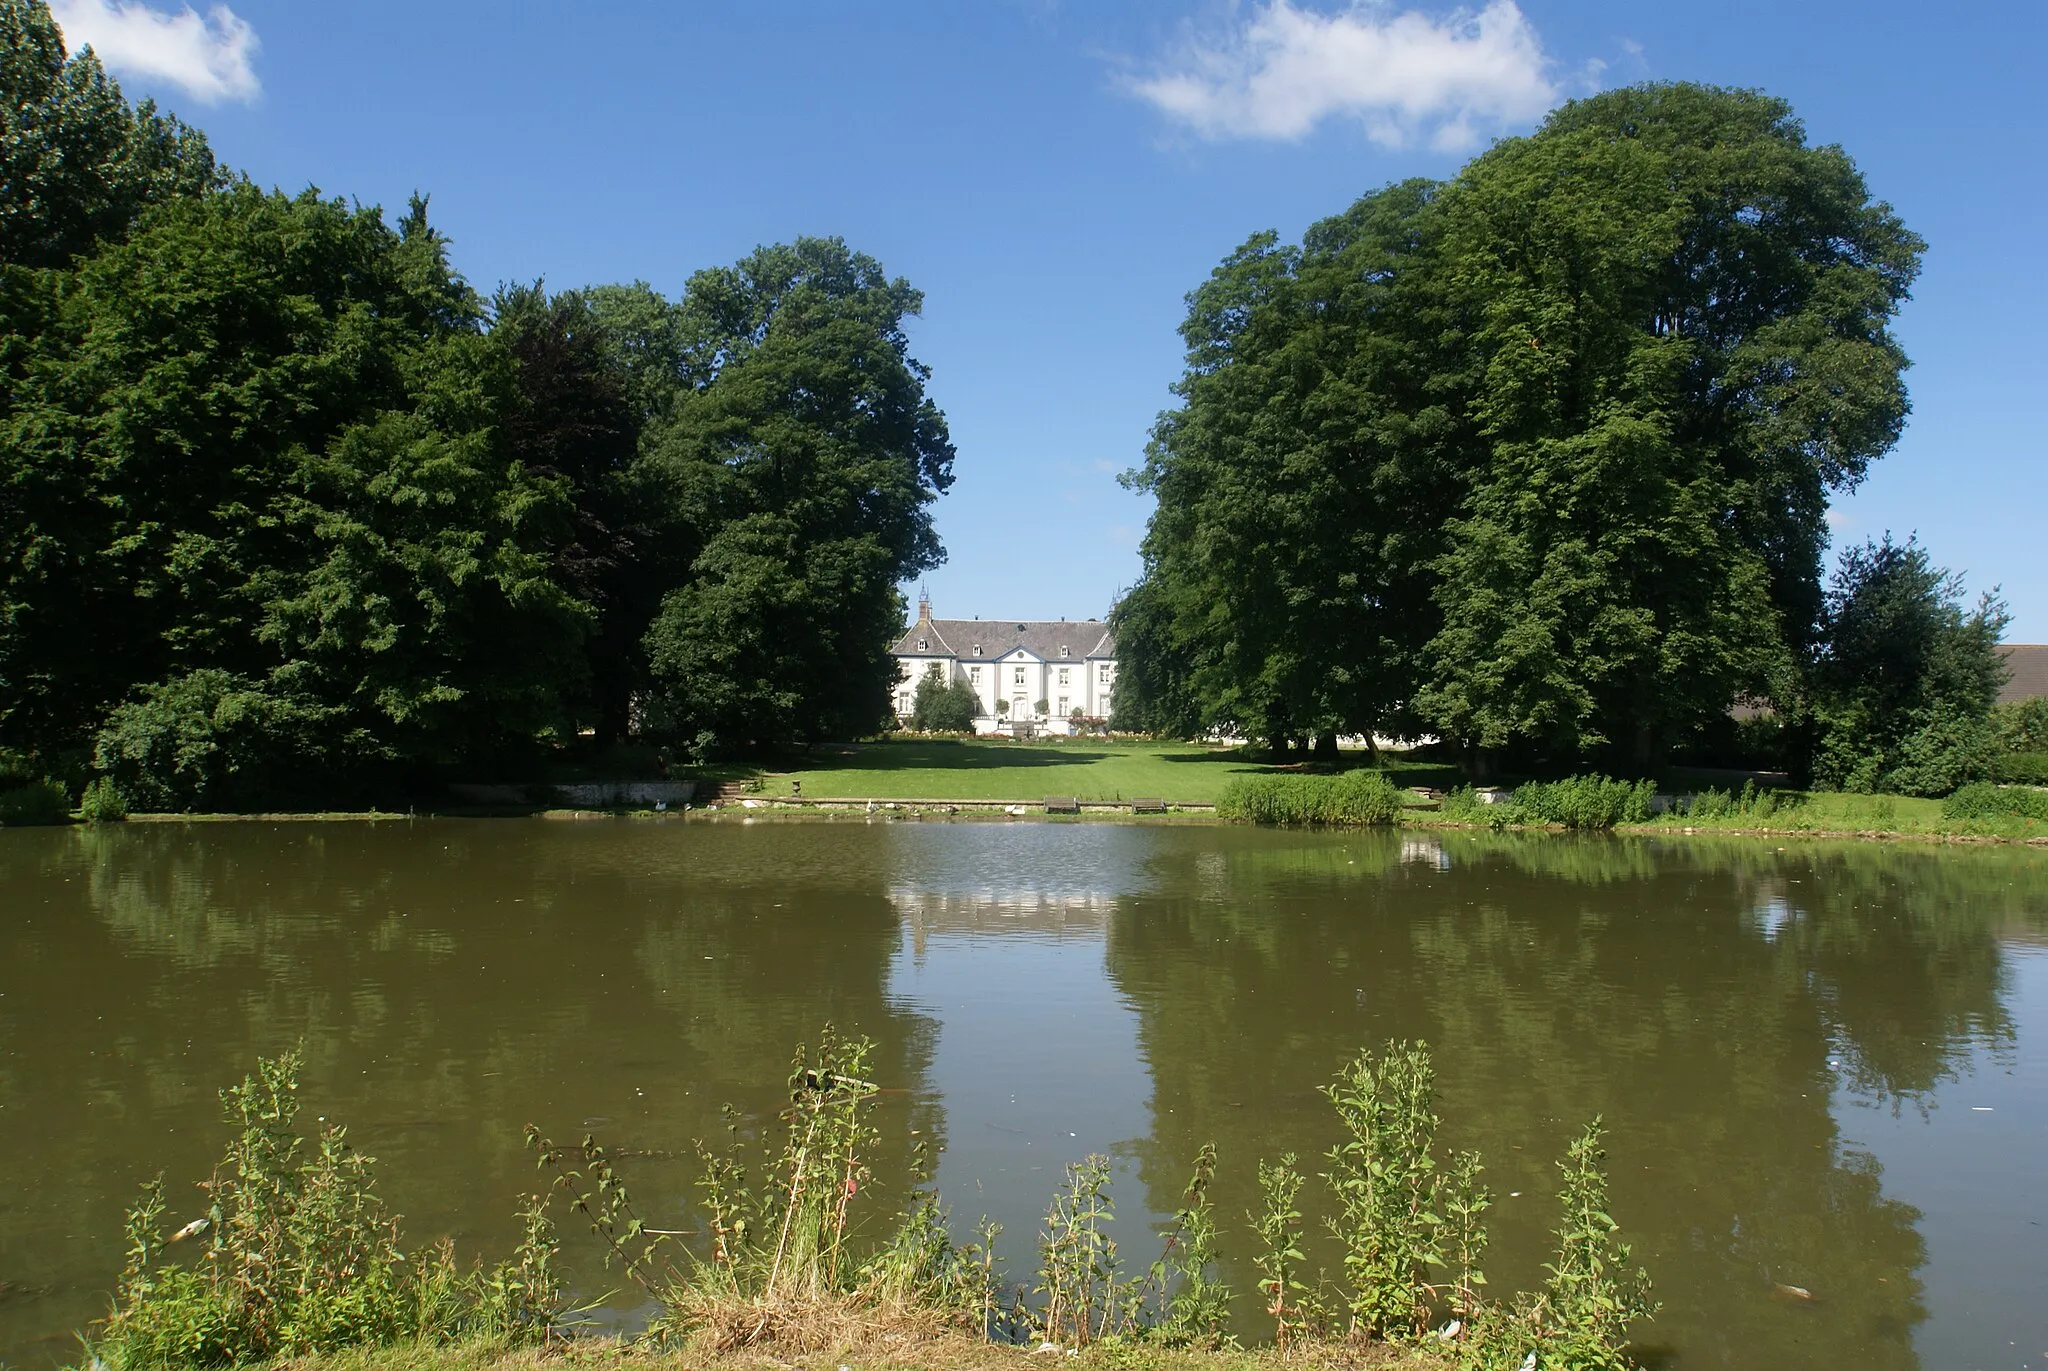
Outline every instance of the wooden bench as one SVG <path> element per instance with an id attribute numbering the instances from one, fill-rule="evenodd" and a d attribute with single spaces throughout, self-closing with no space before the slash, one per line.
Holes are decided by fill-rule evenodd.
<path id="1" fill-rule="evenodd" d="M 1078 814 L 1080 810 L 1078 800 L 1074 797 L 1068 796 L 1064 797 L 1052 796 L 1045 799 L 1045 812 L 1049 814 Z"/>
<path id="2" fill-rule="evenodd" d="M 1131 811 L 1135 814 L 1164 814 L 1168 808 L 1167 804 L 1163 799 L 1153 798 L 1136 798 L 1131 803 Z"/>

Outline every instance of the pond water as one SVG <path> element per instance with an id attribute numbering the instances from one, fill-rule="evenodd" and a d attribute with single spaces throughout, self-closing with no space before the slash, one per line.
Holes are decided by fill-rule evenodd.
<path id="1" fill-rule="evenodd" d="M 1446 1142 L 1482 1152 L 1494 1192 L 1494 1293 L 1539 1283 L 1559 1155 L 1586 1119 L 1606 1120 L 1615 1212 L 1664 1301 L 1643 1350 L 1669 1368 L 2048 1367 L 2048 851 L 1449 834 L 1299 835 L 1212 827 L 689 820 L 193 825 L 0 832 L 0 1361 L 23 1371 L 72 1359 L 72 1331 L 103 1311 L 120 1262 L 120 1211 L 144 1179 L 166 1169 L 179 1222 L 225 1138 L 215 1094 L 263 1056 L 304 1044 L 306 1114 L 348 1122 L 415 1243 L 449 1234 L 466 1253 L 509 1249 L 517 1197 L 540 1187 L 522 1128 L 610 1143 L 653 1226 L 690 1228 L 691 1139 L 722 1137 L 728 1101 L 755 1127 L 775 1115 L 793 1046 L 827 1022 L 878 1041 L 885 1143 L 871 1190 L 900 1199 L 924 1144 L 960 1231 L 984 1213 L 1004 1223 L 1008 1275 L 1029 1278 L 1040 1216 L 1065 1163 L 1096 1151 L 1113 1157 L 1123 1253 L 1141 1267 L 1203 1141 L 1217 1142 L 1224 1253 L 1246 1255 L 1255 1160 L 1328 1148 L 1335 1120 L 1317 1090 L 1362 1045 L 1420 1036 L 1435 1049 Z M 611 1285 L 584 1242 L 567 1259 L 589 1288 Z"/>

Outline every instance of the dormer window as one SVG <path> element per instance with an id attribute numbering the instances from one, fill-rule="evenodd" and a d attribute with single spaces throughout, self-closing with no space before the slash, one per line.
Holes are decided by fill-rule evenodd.
<path id="1" fill-rule="evenodd" d="M 920 639 L 918 649 L 921 653 L 929 650 L 929 639 Z"/>
<path id="2" fill-rule="evenodd" d="M 1061 658 L 1069 658 L 1071 655 L 1070 647 L 1066 645 L 1062 645 L 1060 651 Z"/>
<path id="3" fill-rule="evenodd" d="M 979 644 L 975 644 L 973 648 L 973 654 L 978 657 L 983 655 L 983 647 Z"/>

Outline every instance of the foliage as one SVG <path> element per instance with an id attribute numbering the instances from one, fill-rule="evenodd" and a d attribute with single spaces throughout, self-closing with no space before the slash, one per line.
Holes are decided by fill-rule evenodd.
<path id="1" fill-rule="evenodd" d="M 1276 1345 L 1284 1356 L 1294 1342 L 1319 1330 L 1324 1318 L 1310 1290 L 1302 1283 L 1301 1272 L 1306 1260 L 1301 1244 L 1302 1215 L 1297 1203 L 1303 1181 L 1294 1153 L 1286 1153 L 1275 1163 L 1260 1162 L 1256 1172 L 1262 1203 L 1258 1213 L 1250 1215 L 1258 1248 L 1252 1263 L 1259 1274 L 1258 1289 L 1264 1301 L 1264 1312 L 1274 1320 Z"/>
<path id="2" fill-rule="evenodd" d="M 2013 752 L 1994 755 L 1987 764 L 1987 769 L 1995 780 L 2011 783 L 2040 786 L 2048 785 L 2048 752 Z"/>
<path id="3" fill-rule="evenodd" d="M 1169 1345 L 1214 1348 L 1222 1345 L 1228 1320 L 1231 1293 L 1228 1285 L 1218 1279 L 1213 1269 L 1218 1260 L 1218 1232 L 1208 1191 L 1215 1174 L 1217 1156 L 1214 1144 L 1205 1144 L 1197 1153 L 1193 1173 L 1161 1255 L 1148 1275 L 1146 1283 L 1155 1287 L 1164 1304 L 1153 1335 Z"/>
<path id="4" fill-rule="evenodd" d="M 1741 695 L 1790 694 L 1814 632 L 1828 497 L 1854 487 L 1905 421 L 1904 358 L 1888 327 L 1918 270 L 1921 247 L 1838 147 L 1812 147 L 1786 104 L 1754 92 L 1650 83 L 1566 103 L 1531 137 L 1501 140 L 1448 183 L 1391 185 L 1311 229 L 1297 249 L 1264 232 L 1246 241 L 1188 298 L 1186 371 L 1132 482 L 1156 496 L 1141 582 L 1114 612 L 1125 664 L 1119 711 L 1181 737 L 1223 726 L 1273 740 L 1334 731 L 1439 732 L 1478 762 L 1496 748 L 1560 757 L 1604 747 L 1645 765 Z"/>
<path id="5" fill-rule="evenodd" d="M 896 583 L 936 564 L 942 554 L 927 506 L 951 484 L 952 447 L 943 416 L 925 393 L 926 369 L 910 356 L 903 322 L 921 309 L 921 294 L 839 240 L 803 238 L 791 245 L 763 248 L 734 266 L 695 274 L 675 310 L 685 369 L 668 414 L 642 441 L 648 478 L 665 499 L 664 522 L 678 572 L 645 636 L 653 690 L 675 734 L 731 747 L 865 735 L 885 722 L 897 668 L 887 649 L 900 632 L 905 608 Z"/>
<path id="6" fill-rule="evenodd" d="M 1775 790 L 1757 787 L 1753 780 L 1745 780 L 1741 788 L 1733 792 L 1711 787 L 1681 800 L 1679 811 L 1687 817 L 1702 820 L 1742 819 L 1762 821 L 1772 818 L 1783 808 L 1797 807 L 1797 797 L 1784 796 Z"/>
<path id="7" fill-rule="evenodd" d="M 913 702 L 913 728 L 928 732 L 972 732 L 979 709 L 979 701 L 971 686 L 963 680 L 945 681 L 943 667 L 934 662 L 917 684 Z"/>
<path id="8" fill-rule="evenodd" d="M 1943 802 L 1942 815 L 1945 819 L 1958 820 L 2017 818 L 2048 821 L 2048 792 L 2033 787 L 1996 785 L 1986 782 L 1977 782 L 1960 787 Z"/>
<path id="9" fill-rule="evenodd" d="M 145 102 L 132 108 L 90 50 L 69 56 L 45 0 L 0 0 L 0 108 L 6 109 L 6 135 L 0 139 L 0 266 L 61 267 L 102 240 L 118 239 L 148 206 L 174 198 L 200 195 L 221 180 L 205 137 Z"/>
<path id="10" fill-rule="evenodd" d="M 1820 788 L 1940 796 L 1987 770 L 1996 742 L 1990 715 L 2006 670 L 1997 644 L 2008 618 L 2004 604 L 1988 593 L 1966 612 L 1960 576 L 1935 566 L 1915 540 L 1896 545 L 1889 536 L 1845 550 L 1826 597 L 1821 654 L 1813 672 L 1813 779 Z"/>
<path id="11" fill-rule="evenodd" d="M 1512 800 L 1526 822 L 1552 823 L 1578 830 L 1610 829 L 1621 823 L 1644 823 L 1650 818 L 1650 804 L 1657 790 L 1653 781 L 1628 782 L 1597 775 L 1581 775 L 1554 782 L 1530 782 L 1516 788 Z"/>
<path id="12" fill-rule="evenodd" d="M 398 1225 L 375 1192 L 373 1160 L 350 1149 L 344 1129 L 331 1125 L 309 1140 L 296 1130 L 299 1056 L 265 1060 L 240 1086 L 221 1092 L 228 1124 L 239 1131 L 210 1180 L 200 1186 L 208 1201 L 206 1214 L 167 1238 L 160 1230 L 168 1207 L 161 1175 L 127 1214 L 128 1256 L 111 1315 L 95 1329 L 91 1350 L 114 1371 L 227 1365 L 362 1346 L 478 1338 L 539 1341 L 560 1313 L 561 1295 L 554 1269 L 555 1236 L 537 1197 L 523 1211 L 526 1236 L 513 1258 L 489 1271 L 458 1269 L 449 1245 L 410 1254 L 401 1247 Z M 184 1266 L 169 1262 L 171 1246 L 204 1236 L 203 1249 Z"/>
<path id="13" fill-rule="evenodd" d="M 81 820 L 89 825 L 125 821 L 129 815 L 128 801 L 111 776 L 97 776 L 87 784 L 80 798 L 79 813 Z"/>
<path id="14" fill-rule="evenodd" d="M 364 736 L 336 738 L 336 710 L 312 702 L 276 697 L 254 682 L 219 669 L 202 669 L 144 688 L 139 699 L 115 707 L 96 739 L 95 764 L 127 795 L 146 810 L 177 812 L 252 805 L 318 777 L 331 777 L 357 758 L 332 752 L 351 745 L 368 753 L 375 745 Z"/>
<path id="15" fill-rule="evenodd" d="M 158 207 L 129 238 L 80 263 L 59 293 L 53 316 L 28 339 L 0 450 L 11 517 L 0 523 L 6 570 L 0 574 L 0 729 L 24 746 L 48 748 L 92 737 L 117 709 L 205 679 L 208 692 L 251 697 L 271 719 L 257 733 L 286 749 L 263 760 L 280 772 L 323 762 L 292 750 L 311 737 L 354 757 L 391 752 L 428 761 L 476 755 L 559 723 L 559 704 L 578 679 L 588 611 L 556 578 L 552 554 L 569 525 L 562 488 L 505 459 L 497 426 L 508 402 L 505 357 L 478 329 L 478 308 L 417 201 L 395 230 L 374 209 L 239 188 Z"/>
<path id="16" fill-rule="evenodd" d="M 1990 725 L 1996 747 L 2002 752 L 2048 754 L 2048 697 L 2035 697 L 1996 705 L 1990 714 Z"/>
<path id="17" fill-rule="evenodd" d="M 1473 1264 L 1485 1243 L 1475 1221 L 1487 1202 L 1476 1186 L 1477 1158 L 1459 1157 L 1448 1169 L 1435 1153 L 1439 1119 L 1434 1112 L 1434 1070 L 1426 1046 L 1391 1042 L 1380 1054 L 1361 1052 L 1324 1091 L 1337 1110 L 1346 1138 L 1327 1155 L 1332 1169 L 1324 1175 L 1338 1200 L 1339 1212 L 1329 1224 L 1345 1248 L 1344 1269 L 1350 1283 L 1349 1306 L 1355 1328 L 1383 1341 L 1419 1337 L 1428 1327 L 1440 1286 L 1431 1277 L 1451 1267 L 1447 1250 L 1455 1234 L 1444 1213 L 1455 1213 L 1462 1223 L 1455 1235 L 1469 1264 L 1460 1269 L 1455 1284 L 1461 1306 L 1484 1279 Z"/>
<path id="18" fill-rule="evenodd" d="M 1629 1365 L 1622 1352 L 1630 1325 L 1655 1314 L 1650 1279 L 1640 1268 L 1631 1268 L 1631 1249 L 1615 1237 L 1618 1226 L 1608 1213 L 1608 1182 L 1603 1168 L 1602 1123 L 1597 1117 L 1571 1144 L 1559 1167 L 1564 1177 L 1560 1196 L 1563 1215 L 1557 1234 L 1558 1247 L 1541 1296 L 1524 1317 L 1525 1324 L 1542 1342 L 1538 1361 L 1595 1371 L 1621 1371 Z"/>
<path id="19" fill-rule="evenodd" d="M 1297 826 L 1322 825 L 1362 826 L 1398 823 L 1402 809 L 1402 792 L 1378 770 L 1356 769 L 1334 776 L 1312 775 L 1254 775 L 1233 777 L 1226 784 L 1217 805 L 1217 815 L 1224 819 L 1262 824 Z"/>
<path id="20" fill-rule="evenodd" d="M 1067 1347 L 1082 1348 L 1113 1330 L 1119 1310 L 1117 1243 L 1103 1230 L 1115 1218 L 1107 1189 L 1110 1171 L 1108 1158 L 1093 1154 L 1081 1162 L 1067 1164 L 1064 1180 L 1048 1208 L 1041 1237 L 1037 1292 L 1044 1300 L 1037 1317 L 1037 1328 L 1045 1341 Z"/>
<path id="21" fill-rule="evenodd" d="M 61 783 L 49 778 L 0 789 L 0 826 L 10 827 L 59 825 L 68 821 L 71 809 L 68 792 Z"/>

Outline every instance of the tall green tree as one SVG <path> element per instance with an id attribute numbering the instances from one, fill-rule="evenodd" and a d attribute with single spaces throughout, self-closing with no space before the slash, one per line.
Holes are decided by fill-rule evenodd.
<path id="1" fill-rule="evenodd" d="M 512 359 L 480 329 L 480 303 L 454 273 L 419 200 L 394 230 L 376 210 L 243 188 L 156 207 L 130 237 L 87 260 L 52 294 L 48 324 L 30 340 L 0 450 L 0 739 L 46 749 L 90 734 L 113 706 L 196 672 L 224 673 L 222 688 L 176 694 L 189 702 L 255 695 L 293 702 L 294 719 L 317 713 L 369 755 L 427 760 L 475 755 L 557 725 L 563 695 L 579 686 L 588 609 L 557 575 L 557 551 L 573 540 L 573 504 L 561 478 L 536 476 L 505 452 L 500 425 L 511 404 Z"/>
<path id="2" fill-rule="evenodd" d="M 60 266 L 103 239 L 120 237 L 145 206 L 214 189 L 222 179 L 204 136 L 145 102 L 131 108 L 90 49 L 69 56 L 45 0 L 0 0 L 0 265 Z"/>
<path id="3" fill-rule="evenodd" d="M 704 748 L 740 748 L 864 733 L 884 724 L 897 669 L 887 650 L 901 628 L 904 606 L 896 585 L 943 557 L 928 505 L 951 484 L 954 452 L 943 416 L 924 391 L 929 372 L 910 356 L 903 323 L 921 309 L 922 295 L 838 239 L 808 239 L 759 250 L 733 267 L 693 276 L 680 303 L 682 386 L 643 454 L 667 510 L 668 557 L 684 568 L 645 636 L 656 700 L 670 728 Z"/>
<path id="4" fill-rule="evenodd" d="M 1672 84 L 1632 87 L 1564 105 L 1531 137 L 1501 141 L 1447 184 L 1389 186 L 1312 229 L 1298 250 L 1262 234 L 1235 252 L 1189 300 L 1187 372 L 1134 481 L 1157 496 L 1142 582 L 1117 613 L 1134 704 L 1176 732 L 1223 725 L 1270 737 L 1426 727 L 1465 743 L 1476 763 L 1501 749 L 1568 760 L 1598 750 L 1644 765 L 1741 695 L 1793 697 L 1818 630 L 1825 507 L 1895 441 L 1907 411 L 1902 355 L 1888 328 L 1917 271 L 1921 247 L 1838 147 L 1810 147 L 1785 103 L 1751 92 Z"/>
<path id="5" fill-rule="evenodd" d="M 538 285 L 501 290 L 493 303 L 493 337 L 507 348 L 514 365 L 512 400 L 503 425 L 508 454 L 532 477 L 562 481 L 574 506 L 569 538 L 554 554 L 557 580 L 595 614 L 595 626 L 589 640 L 589 696 L 582 703 L 602 742 L 617 741 L 631 729 L 631 698 L 646 685 L 645 655 L 639 642 L 661 598 L 660 587 L 645 560 L 657 535 L 637 461 L 643 415 L 633 379 L 598 311 L 577 291 L 550 296 Z"/>
<path id="6" fill-rule="evenodd" d="M 1972 777 L 1987 761 L 1993 743 L 1988 723 L 2007 670 L 1999 645 L 2008 617 L 2004 603 L 1990 593 L 1966 609 L 1961 576 L 1936 566 L 1915 539 L 1896 544 L 1887 536 L 1845 550 L 1827 592 L 1821 640 L 1812 679 L 1813 772 L 1816 783 L 1834 788 L 1941 796 Z"/>
<path id="7" fill-rule="evenodd" d="M 1300 249 L 1282 247 L 1270 232 L 1247 241 L 1188 300 L 1188 373 L 1175 388 L 1183 404 L 1158 422 L 1144 468 L 1129 479 L 1160 501 L 1145 543 L 1146 577 L 1114 615 L 1129 670 L 1122 686 L 1136 709 L 1177 733 L 1224 727 L 1278 740 L 1296 736 L 1407 731 L 1417 655 L 1436 622 L 1427 570 L 1449 509 L 1445 465 L 1459 424 L 1439 398 L 1441 359 L 1429 343 L 1428 219 L 1434 188 L 1411 181 L 1367 196 L 1342 215 L 1313 226 Z"/>
<path id="8" fill-rule="evenodd" d="M 1474 383 L 1465 403 L 1477 428 L 1464 501 L 1436 570 L 1443 627 L 1429 647 L 1430 670 L 1416 704 L 1442 731 L 1485 749 L 1513 744 L 1566 755 L 1609 744 L 1639 764 L 1740 692 L 1781 693 L 1816 630 L 1826 506 L 1896 440 L 1907 413 L 1903 355 L 1888 327 L 1918 270 L 1922 243 L 1879 201 L 1840 147 L 1811 147 L 1785 102 L 1752 92 L 1659 83 L 1567 103 L 1532 137 L 1503 141 L 1468 167 L 1441 196 L 1442 265 L 1470 355 Z"/>

